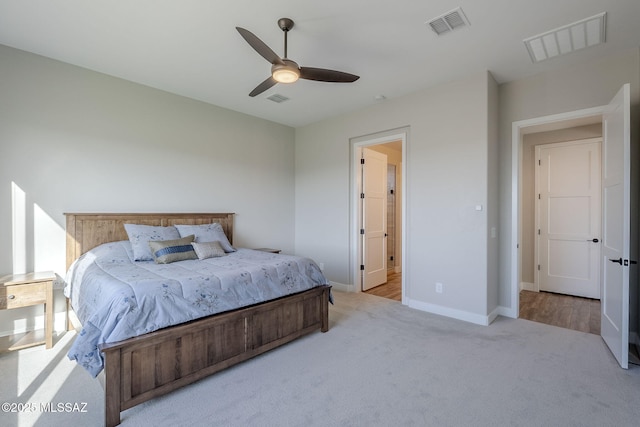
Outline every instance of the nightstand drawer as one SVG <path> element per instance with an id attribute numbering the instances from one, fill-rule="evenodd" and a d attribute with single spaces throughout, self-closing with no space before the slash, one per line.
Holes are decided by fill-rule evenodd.
<path id="1" fill-rule="evenodd" d="M 40 282 L 40 283 L 20 285 L 16 285 L 0 287 L 0 309 L 8 309 L 34 305 L 38 304 L 42 304 L 46 302 L 46 286 L 47 282 Z"/>

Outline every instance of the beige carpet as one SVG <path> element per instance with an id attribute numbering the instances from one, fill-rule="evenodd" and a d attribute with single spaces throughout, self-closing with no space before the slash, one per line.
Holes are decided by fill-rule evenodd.
<path id="1" fill-rule="evenodd" d="M 640 368 L 620 369 L 600 338 L 596 335 L 558 328 L 524 320 L 499 318 L 489 327 L 478 326 L 409 309 L 397 302 L 369 295 L 334 292 L 336 303 L 330 310 L 330 332 L 316 333 L 170 394 L 124 412 L 122 426 L 509 426 L 636 426 L 640 419 Z M 104 409 L 100 384 L 64 356 L 72 337 L 68 333 L 49 352 L 40 347 L 0 356 L 0 401 L 26 404 L 59 403 L 86 403 L 86 412 L 26 413 L 0 413 L 0 426 L 101 426 Z"/>

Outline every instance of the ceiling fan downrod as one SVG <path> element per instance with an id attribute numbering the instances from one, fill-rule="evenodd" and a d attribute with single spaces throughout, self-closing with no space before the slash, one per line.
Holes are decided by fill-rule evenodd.
<path id="1" fill-rule="evenodd" d="M 282 30 L 284 33 L 284 59 L 288 59 L 288 41 L 287 34 L 288 36 L 288 31 L 292 29 L 294 25 L 294 21 L 289 18 L 282 18 L 278 20 L 278 25 Z"/>

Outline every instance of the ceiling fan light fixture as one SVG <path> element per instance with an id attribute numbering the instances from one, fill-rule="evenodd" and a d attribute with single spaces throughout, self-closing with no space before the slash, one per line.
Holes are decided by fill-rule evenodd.
<path id="1" fill-rule="evenodd" d="M 298 67 L 291 64 L 287 64 L 283 65 L 279 64 L 275 64 L 272 68 L 272 75 L 273 79 L 280 83 L 292 83 L 298 80 L 300 76 L 300 71 Z"/>

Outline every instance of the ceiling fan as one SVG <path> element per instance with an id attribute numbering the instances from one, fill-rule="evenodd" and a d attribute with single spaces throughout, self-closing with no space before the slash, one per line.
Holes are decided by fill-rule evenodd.
<path id="1" fill-rule="evenodd" d="M 284 33 L 284 57 L 281 58 L 261 40 L 251 32 L 241 27 L 236 27 L 237 30 L 246 41 L 263 57 L 272 64 L 271 71 L 271 76 L 258 85 L 249 95 L 253 97 L 265 91 L 278 83 L 292 83 L 296 81 L 300 78 L 305 79 L 325 82 L 348 83 L 358 80 L 359 76 L 339 71 L 320 68 L 305 67 L 301 67 L 295 62 L 287 58 L 287 37 L 288 31 L 292 29 L 294 25 L 294 21 L 288 18 L 282 18 L 278 20 L 278 25 Z"/>

